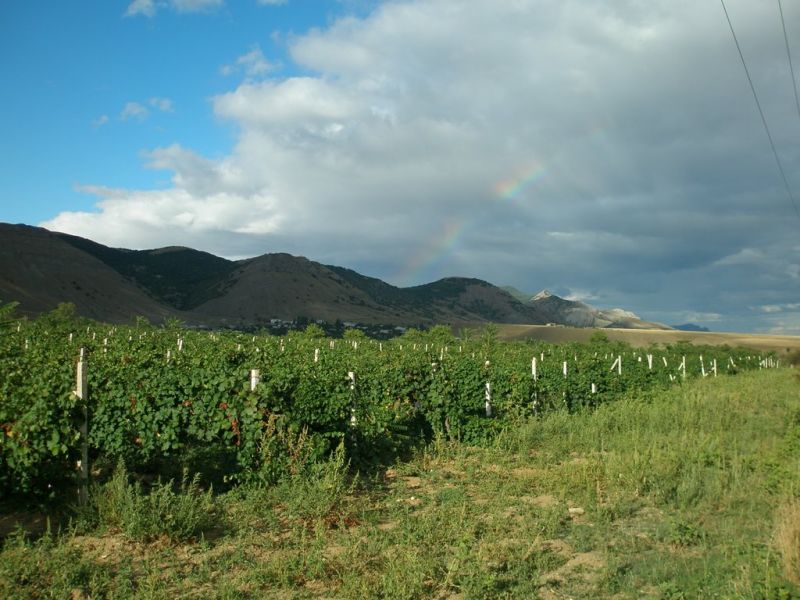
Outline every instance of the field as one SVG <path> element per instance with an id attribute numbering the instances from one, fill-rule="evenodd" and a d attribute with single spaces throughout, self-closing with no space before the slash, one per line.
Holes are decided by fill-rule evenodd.
<path id="1" fill-rule="evenodd" d="M 779 335 L 706 332 L 691 332 L 670 330 L 602 329 L 609 339 L 626 343 L 634 347 L 674 344 L 683 341 L 697 345 L 743 347 L 750 348 L 764 352 L 774 352 L 780 356 L 800 349 L 800 337 Z M 587 342 L 597 330 L 562 326 L 519 325 L 498 325 L 500 339 L 512 341 L 533 340 L 552 343 Z"/>
<path id="2" fill-rule="evenodd" d="M 545 598 L 799 598 L 800 588 L 800 385 L 795 369 L 775 368 L 777 359 L 748 350 L 682 344 L 634 349 L 596 334 L 589 344 L 502 343 L 491 329 L 469 340 L 455 340 L 443 328 L 381 344 L 353 334 L 346 340 L 324 340 L 313 329 L 291 338 L 189 332 L 178 329 L 122 328 L 41 320 L 2 332 L 0 417 L 3 502 L 0 511 L 0 598 Z M 93 479 L 86 502 L 78 503 L 76 462 L 86 439 Z M 88 414 L 72 393 L 80 347 L 88 367 Z M 78 433 L 86 420 L 89 436 Z"/>
<path id="3" fill-rule="evenodd" d="M 381 473 L 353 479 L 337 459 L 274 486 L 240 488 L 193 507 L 205 518 L 203 535 L 189 541 L 171 539 L 168 520 L 158 536 L 143 535 L 145 521 L 159 516 L 139 514 L 119 483 L 97 494 L 100 518 L 78 517 L 72 529 L 31 542 L 20 535 L 7 539 L 0 555 L 0 596 L 7 598 L 62 597 L 221 598 L 796 598 L 800 590 L 800 517 L 800 386 L 790 370 L 773 370 L 673 388 L 645 401 L 627 399 L 581 414 L 555 413 L 503 433 L 490 445 L 476 446 L 438 441 Z"/>

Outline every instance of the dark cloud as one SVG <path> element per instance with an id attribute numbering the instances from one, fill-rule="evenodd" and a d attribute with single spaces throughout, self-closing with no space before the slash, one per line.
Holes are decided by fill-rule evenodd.
<path id="1" fill-rule="evenodd" d="M 291 53 L 298 66 L 314 76 L 249 81 L 214 99 L 215 114 L 239 126 L 238 144 L 230 156 L 211 161 L 177 145 L 151 153 L 152 166 L 173 171 L 173 188 L 149 191 L 96 189 L 101 199 L 96 213 L 63 213 L 44 225 L 119 245 L 144 246 L 182 243 L 233 257 L 283 250 L 358 269 L 406 285 L 453 274 L 475 276 L 533 291 L 545 287 L 584 297 L 601 306 L 621 305 L 649 318 L 672 322 L 695 320 L 723 329 L 768 329 L 800 333 L 800 312 L 795 305 L 800 273 L 799 220 L 787 199 L 720 6 L 687 1 L 578 1 L 412 0 L 385 3 L 364 19 L 348 18 L 293 40 Z M 787 171 L 800 190 L 799 122 L 775 5 L 733 0 L 728 3 Z M 800 32 L 800 10 L 786 10 L 788 30 Z"/>

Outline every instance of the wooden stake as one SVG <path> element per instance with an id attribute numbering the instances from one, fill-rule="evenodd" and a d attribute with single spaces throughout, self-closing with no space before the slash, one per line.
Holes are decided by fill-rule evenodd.
<path id="1" fill-rule="evenodd" d="M 250 391 L 255 391 L 256 388 L 260 381 L 260 371 L 257 369 L 252 369 L 250 372 Z"/>
<path id="2" fill-rule="evenodd" d="M 76 369 L 76 388 L 74 393 L 79 400 L 79 405 L 82 415 L 82 421 L 80 426 L 81 448 L 81 458 L 78 462 L 77 466 L 80 471 L 79 492 L 79 504 L 84 507 L 88 503 L 89 467 L 88 444 L 88 380 L 87 365 L 85 359 L 85 350 L 81 347 L 79 360 Z"/>

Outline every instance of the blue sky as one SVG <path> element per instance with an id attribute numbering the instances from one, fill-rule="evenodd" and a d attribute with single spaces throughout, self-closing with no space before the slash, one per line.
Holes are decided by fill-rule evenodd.
<path id="1" fill-rule="evenodd" d="M 8 142 L 0 146 L 0 169 L 9 201 L 4 205 L 2 219 L 13 222 L 38 223 L 65 209 L 90 210 L 95 199 L 74 189 L 89 182 L 116 187 L 162 187 L 170 181 L 167 174 L 141 169 L 141 151 L 178 141 L 211 158 L 229 152 L 235 140 L 231 128 L 215 119 L 209 98 L 230 89 L 240 71 L 224 76 L 223 68 L 257 48 L 283 77 L 298 71 L 286 54 L 287 40 L 312 28 L 323 27 L 341 15 L 363 12 L 365 5 L 344 4 L 335 0 L 318 0 L 260 6 L 255 0 L 246 0 L 216 7 L 179 11 L 167 6 L 158 6 L 152 18 L 142 13 L 126 16 L 130 2 L 102 1 L 57 2 L 32 0 L 6 3 L 0 8 L 0 51 L 4 57 L 0 67 L 6 86 L 0 102 L 2 129 Z M 122 116 L 127 104 L 136 103 L 147 109 L 147 115 Z M 157 99 L 167 99 L 172 106 L 165 111 L 157 108 Z"/>
<path id="2" fill-rule="evenodd" d="M 384 0 L 153 0 L 46 2 L 4 2 L 0 8 L 0 68 L 4 83 L 0 101 L 1 221 L 39 225 L 120 247 L 143 248 L 182 244 L 234 259 L 281 251 L 352 268 L 398 285 L 413 285 L 452 275 L 472 276 L 534 292 L 542 288 L 603 307 L 623 306 L 648 319 L 674 324 L 691 321 L 716 329 L 800 334 L 800 220 L 785 191 L 720 4 L 685 0 Z M 776 3 L 726 0 L 792 192 L 800 203 L 800 122 Z M 787 34 L 795 65 L 800 64 L 800 8 L 784 1 Z"/>

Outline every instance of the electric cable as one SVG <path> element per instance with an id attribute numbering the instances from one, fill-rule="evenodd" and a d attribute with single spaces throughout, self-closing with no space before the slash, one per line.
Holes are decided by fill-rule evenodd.
<path id="1" fill-rule="evenodd" d="M 774 156 L 788 196 L 796 214 L 800 219 L 800 211 L 793 195 L 787 178 L 770 131 L 748 68 L 737 37 L 725 4 L 724 0 L 720 0 L 738 52 L 757 107 Z"/>

